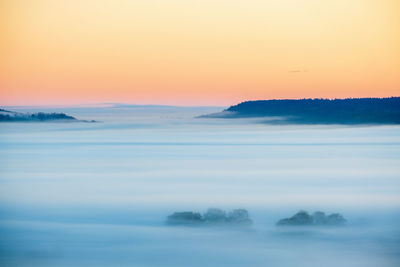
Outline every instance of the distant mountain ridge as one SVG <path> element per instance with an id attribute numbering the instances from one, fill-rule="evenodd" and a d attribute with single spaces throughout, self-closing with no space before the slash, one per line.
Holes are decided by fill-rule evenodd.
<path id="1" fill-rule="evenodd" d="M 266 100 L 246 101 L 230 107 L 222 112 L 203 116 L 201 117 L 226 118 L 266 117 L 275 118 L 267 121 L 270 123 L 275 123 L 312 124 L 400 124 L 400 97 L 391 97 L 387 98 L 366 98 L 328 99 L 301 99 L 293 100 L 289 99 L 277 100 Z"/>
<path id="2" fill-rule="evenodd" d="M 72 121 L 78 121 L 75 117 L 67 115 L 64 113 L 45 113 L 41 112 L 35 113 L 24 113 L 11 111 L 3 109 L 0 109 L 0 122 L 14 122 L 18 121 L 22 122 L 27 121 L 53 121 L 57 120 Z"/>

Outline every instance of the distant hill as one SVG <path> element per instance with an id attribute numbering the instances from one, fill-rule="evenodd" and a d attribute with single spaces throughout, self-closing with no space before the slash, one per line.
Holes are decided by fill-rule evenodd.
<path id="1" fill-rule="evenodd" d="M 23 113 L 5 110 L 6 109 L 0 109 L 0 122 L 14 122 L 35 121 L 53 121 L 57 120 L 57 121 L 61 120 L 66 121 L 78 121 L 77 119 L 71 116 L 67 115 L 63 113 L 45 113 L 41 112 L 37 113 Z"/>
<path id="2" fill-rule="evenodd" d="M 400 124 L 400 97 L 391 97 L 389 98 L 359 98 L 337 99 L 330 100 L 328 99 L 305 99 L 291 100 L 287 99 L 281 100 L 267 100 L 247 101 L 230 107 L 222 112 L 203 116 L 201 117 L 226 118 L 266 117 L 269 117 L 268 123 L 279 123 L 283 124 L 287 123 L 302 124 Z"/>

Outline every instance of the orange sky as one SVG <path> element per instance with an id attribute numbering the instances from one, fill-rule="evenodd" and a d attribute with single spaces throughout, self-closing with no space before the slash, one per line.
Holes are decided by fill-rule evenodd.
<path id="1" fill-rule="evenodd" d="M 0 0 L 0 105 L 55 105 L 117 102 L 145 104 L 200 105 L 228 105 L 245 100 L 274 98 L 400 96 L 400 1 L 394 0 L 170 0 Z"/>

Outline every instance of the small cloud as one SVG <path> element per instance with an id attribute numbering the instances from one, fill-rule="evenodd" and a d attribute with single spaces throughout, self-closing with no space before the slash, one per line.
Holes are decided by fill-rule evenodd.
<path id="1" fill-rule="evenodd" d="M 304 73 L 309 71 L 307 70 L 303 69 L 305 70 L 291 70 L 288 72 L 293 73 Z"/>

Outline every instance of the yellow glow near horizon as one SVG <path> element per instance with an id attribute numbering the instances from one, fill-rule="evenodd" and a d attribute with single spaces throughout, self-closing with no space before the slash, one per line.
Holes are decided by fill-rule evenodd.
<path id="1" fill-rule="evenodd" d="M 0 16 L 2 41 L 0 45 L 0 97 L 2 105 L 73 104 L 107 102 L 118 102 L 193 105 L 227 105 L 249 99 L 320 97 L 342 97 L 389 96 L 400 95 L 400 0 L 266 0 L 166 0 L 162 1 L 150 0 L 137 1 L 115 0 L 0 0 Z"/>

